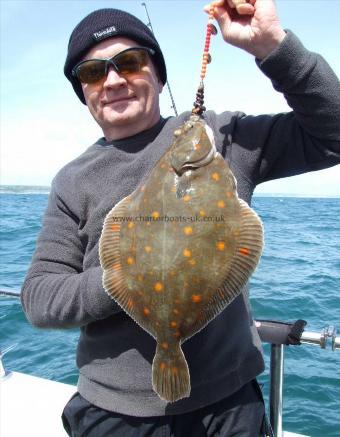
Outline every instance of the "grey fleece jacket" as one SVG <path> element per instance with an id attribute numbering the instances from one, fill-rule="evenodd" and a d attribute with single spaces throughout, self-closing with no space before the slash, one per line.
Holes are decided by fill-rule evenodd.
<path id="1" fill-rule="evenodd" d="M 151 366 L 155 350 L 155 340 L 138 326 L 105 292 L 102 286 L 102 271 L 99 263 L 98 244 L 105 216 L 117 202 L 132 192 L 170 146 L 174 130 L 188 118 L 189 112 L 177 117 L 162 119 L 151 129 L 129 138 L 110 142 L 100 139 L 77 158 L 61 169 L 53 181 L 49 201 L 31 265 L 22 288 L 22 304 L 29 321 L 36 326 L 46 328 L 80 327 L 80 336 L 77 354 L 77 364 L 80 372 L 78 389 L 82 396 L 92 403 L 105 409 L 135 416 L 152 416 L 184 413 L 215 402 L 231 394 L 263 371 L 264 366 L 260 341 L 252 320 L 247 289 L 226 309 L 204 329 L 182 345 L 190 369 L 192 389 L 190 397 L 171 404 L 159 399 L 151 387 Z M 258 65 L 272 81 L 274 88 L 284 94 L 293 112 L 274 115 L 248 116 L 240 112 L 225 112 L 219 115 L 209 110 L 204 116 L 213 130 L 218 151 L 227 159 L 237 180 L 239 197 L 250 203 L 255 185 L 265 181 L 328 167 L 340 163 L 340 85 L 338 79 L 322 57 L 306 50 L 289 30 L 281 45 Z"/>

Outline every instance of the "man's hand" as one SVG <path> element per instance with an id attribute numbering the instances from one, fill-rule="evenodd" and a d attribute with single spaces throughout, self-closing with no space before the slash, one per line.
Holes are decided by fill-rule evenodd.
<path id="1" fill-rule="evenodd" d="M 214 17 L 217 21 L 221 30 L 223 38 L 226 42 L 243 49 L 252 54 L 259 59 L 263 59 L 270 53 L 280 44 L 284 37 L 285 33 L 279 21 L 273 0 L 215 0 L 209 5 L 205 6 L 204 11 L 209 12 L 209 7 L 214 6 Z"/>

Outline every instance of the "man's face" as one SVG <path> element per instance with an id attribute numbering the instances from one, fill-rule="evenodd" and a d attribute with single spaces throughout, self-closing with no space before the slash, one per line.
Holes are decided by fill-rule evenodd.
<path id="1" fill-rule="evenodd" d="M 164 88 L 150 59 L 147 64 L 140 72 L 122 76 L 110 67 L 108 74 L 104 79 L 94 84 L 88 84 L 82 83 L 82 88 L 87 105 L 91 113 L 102 129 L 107 140 L 127 138 L 151 127 L 158 122 L 160 117 L 159 100 L 159 94 Z M 94 59 L 104 59 L 111 58 L 127 48 L 136 47 L 140 45 L 129 39 L 121 37 L 115 37 L 103 41 L 89 51 L 83 60 Z"/>

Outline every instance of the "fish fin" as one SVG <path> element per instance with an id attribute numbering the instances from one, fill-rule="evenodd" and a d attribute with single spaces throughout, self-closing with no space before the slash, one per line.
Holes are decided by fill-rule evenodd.
<path id="1" fill-rule="evenodd" d="M 121 222 L 115 219 L 126 215 L 127 207 L 129 200 L 129 196 L 128 196 L 115 205 L 107 215 L 104 221 L 103 228 L 99 242 L 99 255 L 100 261 L 103 271 L 103 286 L 107 293 L 117 301 L 123 309 L 127 308 L 129 304 L 129 292 L 125 285 L 123 268 L 121 263 L 120 244 L 120 234 Z"/>
<path id="2" fill-rule="evenodd" d="M 241 293 L 243 289 L 257 265 L 261 256 L 263 247 L 263 229 L 261 220 L 255 212 L 243 200 L 239 199 L 241 211 L 241 220 L 238 243 L 232 260 L 225 275 L 222 285 L 215 291 L 207 304 L 198 315 L 196 321 L 188 331 L 182 341 L 186 340 L 204 327 L 232 302 Z"/>
<path id="3" fill-rule="evenodd" d="M 256 267 L 261 257 L 263 246 L 263 228 L 261 220 L 255 212 L 250 208 L 248 204 L 241 199 L 239 199 L 241 211 L 241 222 L 239 234 L 239 238 L 235 253 L 229 269 L 223 283 L 214 295 L 213 299 L 219 300 L 222 296 L 224 307 L 240 294 Z"/>
<path id="4" fill-rule="evenodd" d="M 189 397 L 191 389 L 190 384 L 190 378 L 188 366 L 179 342 L 171 343 L 170 348 L 166 349 L 157 343 L 156 352 L 152 366 L 152 382 L 153 388 L 160 398 L 169 402 L 174 402 L 185 397 Z"/>
<path id="5" fill-rule="evenodd" d="M 152 318 L 145 312 L 141 315 L 140 310 L 140 303 L 137 295 L 130 291 L 126 283 L 126 273 L 123 266 L 120 246 L 121 226 L 123 222 L 116 218 L 130 216 L 129 209 L 132 194 L 118 202 L 115 206 L 107 215 L 105 219 L 102 232 L 99 243 L 99 255 L 100 261 L 103 271 L 102 283 L 104 288 L 108 295 L 116 301 L 120 306 L 134 321 L 156 339 L 156 333 L 153 324 Z M 145 311 L 149 310 L 145 307 Z"/>
<path id="6" fill-rule="evenodd" d="M 127 215 L 128 205 L 130 201 L 130 196 L 127 196 L 119 202 L 109 211 L 104 220 L 102 232 L 99 241 L 99 256 L 101 265 L 104 270 L 112 266 L 113 263 L 120 261 L 120 237 L 121 221 L 118 219 Z"/>

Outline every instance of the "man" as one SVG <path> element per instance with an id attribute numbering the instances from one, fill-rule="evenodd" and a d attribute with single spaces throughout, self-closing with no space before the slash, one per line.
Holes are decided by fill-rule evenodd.
<path id="1" fill-rule="evenodd" d="M 105 216 L 116 203 L 132 192 L 170 146 L 174 131 L 189 117 L 189 113 L 164 119 L 160 115 L 158 98 L 166 79 L 166 69 L 162 51 L 150 30 L 132 15 L 113 9 L 104 9 L 92 13 L 81 21 L 71 34 L 64 71 L 81 101 L 86 104 L 105 135 L 77 158 L 62 169 L 54 179 L 41 233 L 38 240 L 36 250 L 22 290 L 22 303 L 29 320 L 36 326 L 61 328 L 80 327 L 81 331 L 77 354 L 77 363 L 80 373 L 77 393 L 65 407 L 63 418 L 65 428 L 71 436 L 164 436 L 259 436 L 263 430 L 263 402 L 255 379 L 264 369 L 260 341 L 252 320 L 246 291 L 204 329 L 182 345 L 190 369 L 192 390 L 190 397 L 174 403 L 166 403 L 155 394 L 151 386 L 151 366 L 155 348 L 155 340 L 145 332 L 110 299 L 102 287 L 102 271 L 99 264 L 98 243 Z M 340 162 L 340 84 L 332 70 L 320 56 L 307 51 L 292 32 L 282 30 L 272 0 L 254 0 L 244 3 L 234 0 L 215 2 L 215 15 L 225 41 L 244 49 L 254 56 L 259 67 L 272 81 L 276 90 L 283 92 L 293 111 L 287 114 L 252 116 L 228 112 L 218 115 L 211 111 L 205 112 L 205 119 L 213 130 L 218 151 L 227 159 L 237 180 L 239 197 L 250 202 L 255 185 L 268 180 L 332 166 Z"/>

